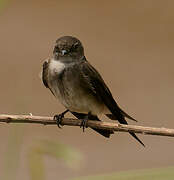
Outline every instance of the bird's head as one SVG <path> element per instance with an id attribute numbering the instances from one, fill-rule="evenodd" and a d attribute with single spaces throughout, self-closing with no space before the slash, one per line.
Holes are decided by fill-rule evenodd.
<path id="1" fill-rule="evenodd" d="M 71 58 L 76 59 L 81 59 L 84 55 L 84 49 L 81 42 L 76 38 L 71 36 L 64 36 L 56 40 L 56 43 L 54 48 L 53 53 L 55 59 L 67 59 Z"/>

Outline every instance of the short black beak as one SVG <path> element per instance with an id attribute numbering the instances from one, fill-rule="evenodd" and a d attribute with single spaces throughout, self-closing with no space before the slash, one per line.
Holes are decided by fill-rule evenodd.
<path id="1" fill-rule="evenodd" d="M 63 55 L 67 54 L 67 50 L 63 50 L 61 51 L 62 55 Z"/>

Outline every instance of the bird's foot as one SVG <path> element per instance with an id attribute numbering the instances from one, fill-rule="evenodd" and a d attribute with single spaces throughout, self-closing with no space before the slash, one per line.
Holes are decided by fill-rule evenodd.
<path id="1" fill-rule="evenodd" d="M 83 130 L 83 133 L 86 127 L 87 129 L 87 125 L 88 119 L 86 118 L 84 118 L 81 123 L 80 128 L 84 129 Z"/>
<path id="2" fill-rule="evenodd" d="M 91 113 L 89 112 L 84 118 L 81 123 L 80 128 L 83 128 L 83 133 L 86 127 L 87 129 L 87 123 L 90 118 Z"/>
<path id="3" fill-rule="evenodd" d="M 60 129 L 62 127 L 60 126 L 65 114 L 70 110 L 67 110 L 63 112 L 63 113 L 55 115 L 53 118 L 53 120 L 55 120 L 57 124 L 57 125 Z"/>
<path id="4" fill-rule="evenodd" d="M 57 114 L 56 116 L 55 114 L 53 120 L 55 120 L 58 127 L 61 128 L 61 125 L 60 127 L 63 117 L 64 119 L 64 115 L 62 114 Z"/>

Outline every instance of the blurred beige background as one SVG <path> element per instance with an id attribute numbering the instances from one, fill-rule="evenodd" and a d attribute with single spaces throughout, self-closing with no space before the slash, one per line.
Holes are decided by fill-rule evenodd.
<path id="1" fill-rule="evenodd" d="M 53 45 L 56 39 L 63 35 L 72 35 L 78 37 L 82 42 L 85 48 L 85 53 L 87 58 L 99 71 L 110 88 L 116 100 L 124 110 L 138 120 L 138 125 L 174 128 L 174 120 L 173 116 L 174 102 L 174 10 L 174 1 L 170 0 L 120 0 L 100 1 L 94 0 L 84 1 L 40 0 L 34 1 L 14 0 L 8 2 L 5 7 L 0 13 L 0 82 L 1 86 L 0 91 L 0 113 L 15 114 L 22 114 L 47 115 L 52 116 L 63 111 L 64 107 L 60 105 L 48 90 L 43 86 L 39 76 L 43 60 L 47 58 L 52 52 Z M 43 127 L 45 126 L 27 124 L 23 125 L 5 124 L 0 124 L 0 159 L 3 159 L 11 132 L 14 128 L 23 129 L 23 135 L 20 157 L 20 166 L 18 172 L 19 179 L 29 179 L 28 172 L 28 168 L 25 162 L 27 149 L 36 139 L 51 139 L 71 146 L 80 151 L 83 155 L 83 161 L 79 169 L 73 170 L 66 167 L 63 162 L 54 160 L 53 158 L 45 158 L 46 175 L 47 179 L 65 179 L 82 176 L 115 172 L 119 171 L 152 168 L 165 167 L 174 165 L 174 157 L 173 153 L 174 145 L 174 138 L 138 135 L 146 145 L 145 149 L 126 133 L 116 133 L 109 139 L 105 139 L 88 128 L 84 134 L 80 128 L 74 127 L 65 127 L 61 130 L 55 126 Z M 0 165 L 0 176 L 3 170 L 3 165 L 1 160 Z M 130 120 L 129 124 L 134 124 Z M 13 153 L 13 147 L 10 152 Z"/>

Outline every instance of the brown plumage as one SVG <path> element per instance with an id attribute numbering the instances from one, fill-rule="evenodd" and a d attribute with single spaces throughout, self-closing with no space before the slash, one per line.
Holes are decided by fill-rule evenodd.
<path id="1" fill-rule="evenodd" d="M 82 45 L 80 41 L 73 37 L 69 36 L 65 36 L 57 40 L 53 53 L 53 58 L 43 64 L 43 72 L 42 77 L 44 85 L 51 90 L 55 97 L 59 99 L 61 103 L 79 119 L 88 117 L 88 119 L 95 120 L 99 120 L 98 115 L 104 114 L 108 117 L 113 120 L 117 120 L 123 124 L 127 124 L 126 117 L 132 120 L 137 121 L 136 120 L 123 111 L 118 105 L 114 99 L 109 89 L 100 75 L 97 71 L 86 59 L 84 55 L 84 50 Z M 105 130 L 102 131 L 94 129 L 99 133 L 106 137 L 108 137 L 114 132 Z M 134 133 L 130 132 L 130 134 L 144 146 L 142 142 Z"/>

